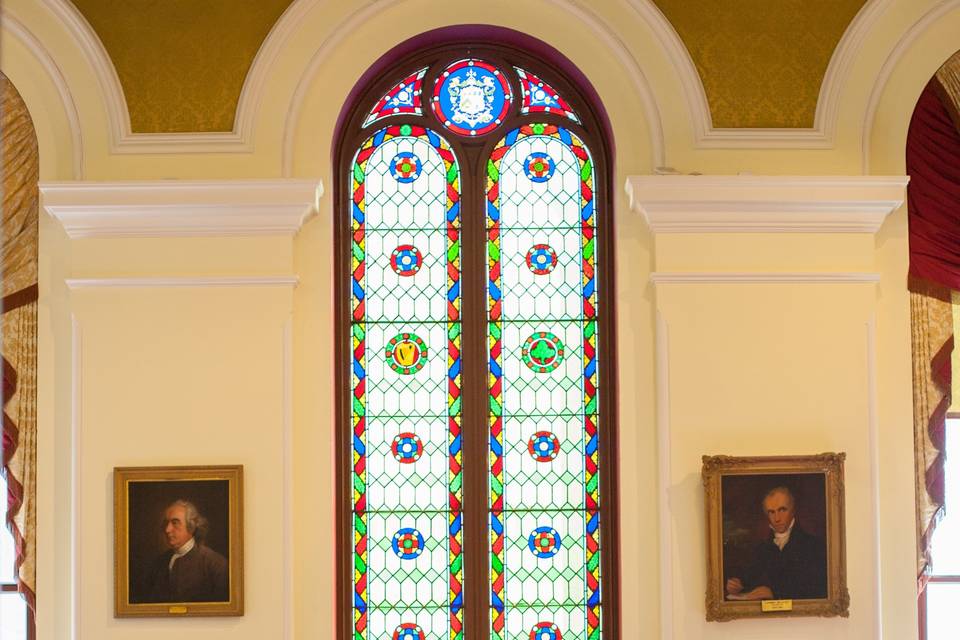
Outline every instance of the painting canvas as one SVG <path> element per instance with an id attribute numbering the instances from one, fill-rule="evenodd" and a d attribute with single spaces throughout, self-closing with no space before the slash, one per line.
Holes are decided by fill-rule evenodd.
<path id="1" fill-rule="evenodd" d="M 707 620 L 726 620 L 741 617 L 781 615 L 847 615 L 849 601 L 845 581 L 842 454 L 823 454 L 812 456 L 736 458 L 724 456 L 704 456 L 703 475 L 706 497 L 708 574 Z"/>
<path id="2" fill-rule="evenodd" d="M 209 467 L 157 467 L 117 468 L 114 473 L 116 533 L 115 548 L 115 613 L 118 617 L 143 616 L 243 615 L 242 556 L 242 466 Z"/>

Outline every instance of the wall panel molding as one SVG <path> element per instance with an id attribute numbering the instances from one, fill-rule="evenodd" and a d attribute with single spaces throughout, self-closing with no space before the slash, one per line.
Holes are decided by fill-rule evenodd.
<path id="1" fill-rule="evenodd" d="M 113 182 L 49 182 L 40 184 L 42 205 L 49 214 L 60 221 L 70 238 L 230 236 L 294 235 L 308 218 L 318 210 L 317 204 L 324 190 L 319 180 L 281 179 L 271 180 Z"/>
<path id="2" fill-rule="evenodd" d="M 631 209 L 641 214 L 653 233 L 773 233 L 794 232 L 817 233 L 876 233 L 887 216 L 903 204 L 908 177 L 904 176 L 752 176 L 645 175 L 628 177 L 625 187 Z"/>
<path id="3" fill-rule="evenodd" d="M 220 277 L 198 276 L 172 277 L 140 277 L 118 278 L 73 278 L 64 280 L 70 290 L 86 289 L 123 288 L 192 288 L 235 287 L 295 287 L 298 283 L 298 277 L 291 275 L 286 276 L 228 276 Z"/>
<path id="4" fill-rule="evenodd" d="M 649 280 L 656 285 L 663 284 L 760 284 L 764 283 L 781 284 L 789 283 L 804 284 L 827 284 L 831 283 L 850 284 L 879 283 L 880 273 L 858 272 L 653 272 Z"/>

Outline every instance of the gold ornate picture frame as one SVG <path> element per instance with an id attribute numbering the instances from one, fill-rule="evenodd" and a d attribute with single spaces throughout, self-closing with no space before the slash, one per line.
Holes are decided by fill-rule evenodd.
<path id="1" fill-rule="evenodd" d="M 849 600 L 846 579 L 843 466 L 845 453 L 824 453 L 820 455 L 757 457 L 702 456 L 702 477 L 705 493 L 707 561 L 706 620 L 725 621 L 739 618 L 782 616 L 848 616 Z"/>
<path id="2" fill-rule="evenodd" d="M 243 588 L 243 469 L 241 465 L 212 466 L 122 467 L 114 469 L 115 561 L 115 617 L 241 616 L 244 611 Z"/>

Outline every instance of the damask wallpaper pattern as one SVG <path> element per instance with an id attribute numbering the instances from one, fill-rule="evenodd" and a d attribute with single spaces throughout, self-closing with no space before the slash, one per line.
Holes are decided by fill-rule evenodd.
<path id="1" fill-rule="evenodd" d="M 115 66 L 126 98 L 133 133 L 231 131 L 241 91 L 249 68 L 262 42 L 292 0 L 72 0 L 99 36 Z"/>
<path id="2" fill-rule="evenodd" d="M 653 0 L 674 26 L 689 52 L 703 82 L 714 125 L 720 128 L 760 128 L 765 127 L 808 128 L 813 126 L 818 97 L 823 78 L 832 55 L 845 30 L 864 4 L 864 0 Z"/>
<path id="3" fill-rule="evenodd" d="M 102 41 L 116 68 L 126 98 L 133 133 L 231 131 L 242 86 L 253 59 L 267 34 L 293 0 L 72 0 Z M 812 127 L 822 80 L 836 44 L 866 0 L 652 0 L 671 22 L 688 49 L 703 82 L 715 127 Z M 594 9 L 602 14 L 602 2 Z"/>

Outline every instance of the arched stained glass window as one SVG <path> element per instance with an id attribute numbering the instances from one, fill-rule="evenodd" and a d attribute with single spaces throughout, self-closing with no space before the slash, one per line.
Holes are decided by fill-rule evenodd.
<path id="1" fill-rule="evenodd" d="M 608 382 L 601 393 L 599 379 L 612 373 L 613 336 L 610 297 L 607 147 L 593 106 L 566 76 L 511 48 L 460 44 L 430 49 L 398 62 L 360 93 L 338 144 L 338 368 L 342 391 L 338 405 L 340 552 L 341 636 L 361 640 L 597 640 L 616 637 L 615 548 L 614 392 Z"/>

